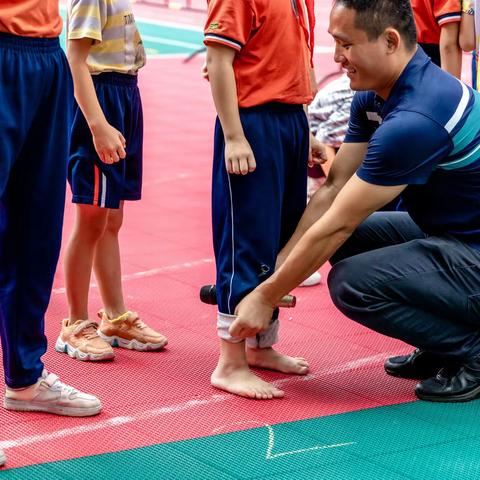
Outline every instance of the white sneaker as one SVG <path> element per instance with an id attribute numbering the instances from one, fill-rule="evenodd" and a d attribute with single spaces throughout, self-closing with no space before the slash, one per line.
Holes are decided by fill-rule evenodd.
<path id="1" fill-rule="evenodd" d="M 40 379 L 33 386 L 18 390 L 7 388 L 4 400 L 4 406 L 7 410 L 45 412 L 60 415 L 80 417 L 96 415 L 101 411 L 102 407 L 98 398 L 78 391 L 72 387 L 61 382 L 57 376 L 53 374 L 49 374 L 44 370 Z"/>
<path id="2" fill-rule="evenodd" d="M 1 448 L 0 451 L 0 467 L 2 467 L 6 462 L 6 457 L 4 452 Z"/>
<path id="3" fill-rule="evenodd" d="M 308 287 L 318 285 L 321 281 L 321 275 L 318 271 L 316 272 L 315 272 L 305 280 L 298 286 L 302 287 Z"/>

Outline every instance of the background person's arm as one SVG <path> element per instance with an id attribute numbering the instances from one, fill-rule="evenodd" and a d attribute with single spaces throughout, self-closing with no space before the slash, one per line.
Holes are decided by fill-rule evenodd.
<path id="1" fill-rule="evenodd" d="M 460 22 L 450 22 L 441 26 L 440 41 L 439 45 L 440 49 L 441 68 L 458 78 L 461 79 L 462 57 L 462 52 L 459 43 L 459 28 Z"/>
<path id="2" fill-rule="evenodd" d="M 472 0 L 464 0 L 462 3 L 462 17 L 460 25 L 459 42 L 461 49 L 466 52 L 471 52 L 476 48 L 475 27 L 475 13 L 472 4 Z"/>

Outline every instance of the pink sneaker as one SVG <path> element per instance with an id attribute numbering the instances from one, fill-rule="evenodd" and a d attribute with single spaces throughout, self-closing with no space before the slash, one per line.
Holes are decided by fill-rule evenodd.
<path id="1" fill-rule="evenodd" d="M 88 320 L 78 320 L 71 325 L 68 325 L 68 319 L 63 319 L 61 331 L 55 345 L 55 350 L 62 353 L 66 353 L 71 357 L 83 361 L 97 361 L 113 359 L 115 355 L 111 346 L 98 336 L 98 324 Z"/>
<path id="2" fill-rule="evenodd" d="M 168 342 L 167 338 L 146 325 L 139 317 L 137 313 L 129 311 L 114 319 L 110 319 L 102 308 L 98 313 L 101 323 L 98 332 L 100 337 L 114 347 L 119 347 L 141 351 L 154 350 L 159 350 L 165 347 Z"/>

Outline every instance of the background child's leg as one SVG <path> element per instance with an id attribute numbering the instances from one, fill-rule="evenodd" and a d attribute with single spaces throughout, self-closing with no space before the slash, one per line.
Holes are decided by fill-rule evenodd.
<path id="1" fill-rule="evenodd" d="M 75 224 L 67 246 L 64 262 L 65 274 L 66 290 L 69 307 L 69 314 L 70 324 L 80 319 L 84 320 L 89 318 L 88 311 L 88 296 L 92 270 L 95 249 L 99 241 L 102 237 L 106 228 L 109 209 L 101 208 L 91 205 L 77 204 L 76 209 Z"/>
<path id="2" fill-rule="evenodd" d="M 105 311 L 109 318 L 115 318 L 125 313 L 127 309 L 125 307 L 122 289 L 121 274 L 121 262 L 118 236 L 123 220 L 123 206 L 124 202 L 122 201 L 118 209 L 108 209 L 108 214 L 105 228 L 103 233 L 96 246 L 93 261 L 95 275 L 100 291 Z"/>

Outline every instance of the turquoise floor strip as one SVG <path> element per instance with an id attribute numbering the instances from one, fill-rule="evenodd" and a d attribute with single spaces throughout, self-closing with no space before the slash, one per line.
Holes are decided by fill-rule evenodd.
<path id="1" fill-rule="evenodd" d="M 420 402 L 372 409 L 270 426 L 264 425 L 241 431 L 108 454 L 3 471 L 0 475 L 0 479 L 52 480 L 57 479 L 101 478 L 105 480 L 156 479 L 219 479 L 331 480 L 476 480 L 480 479 L 480 423 L 480 401 L 465 404 L 432 404 Z"/>

